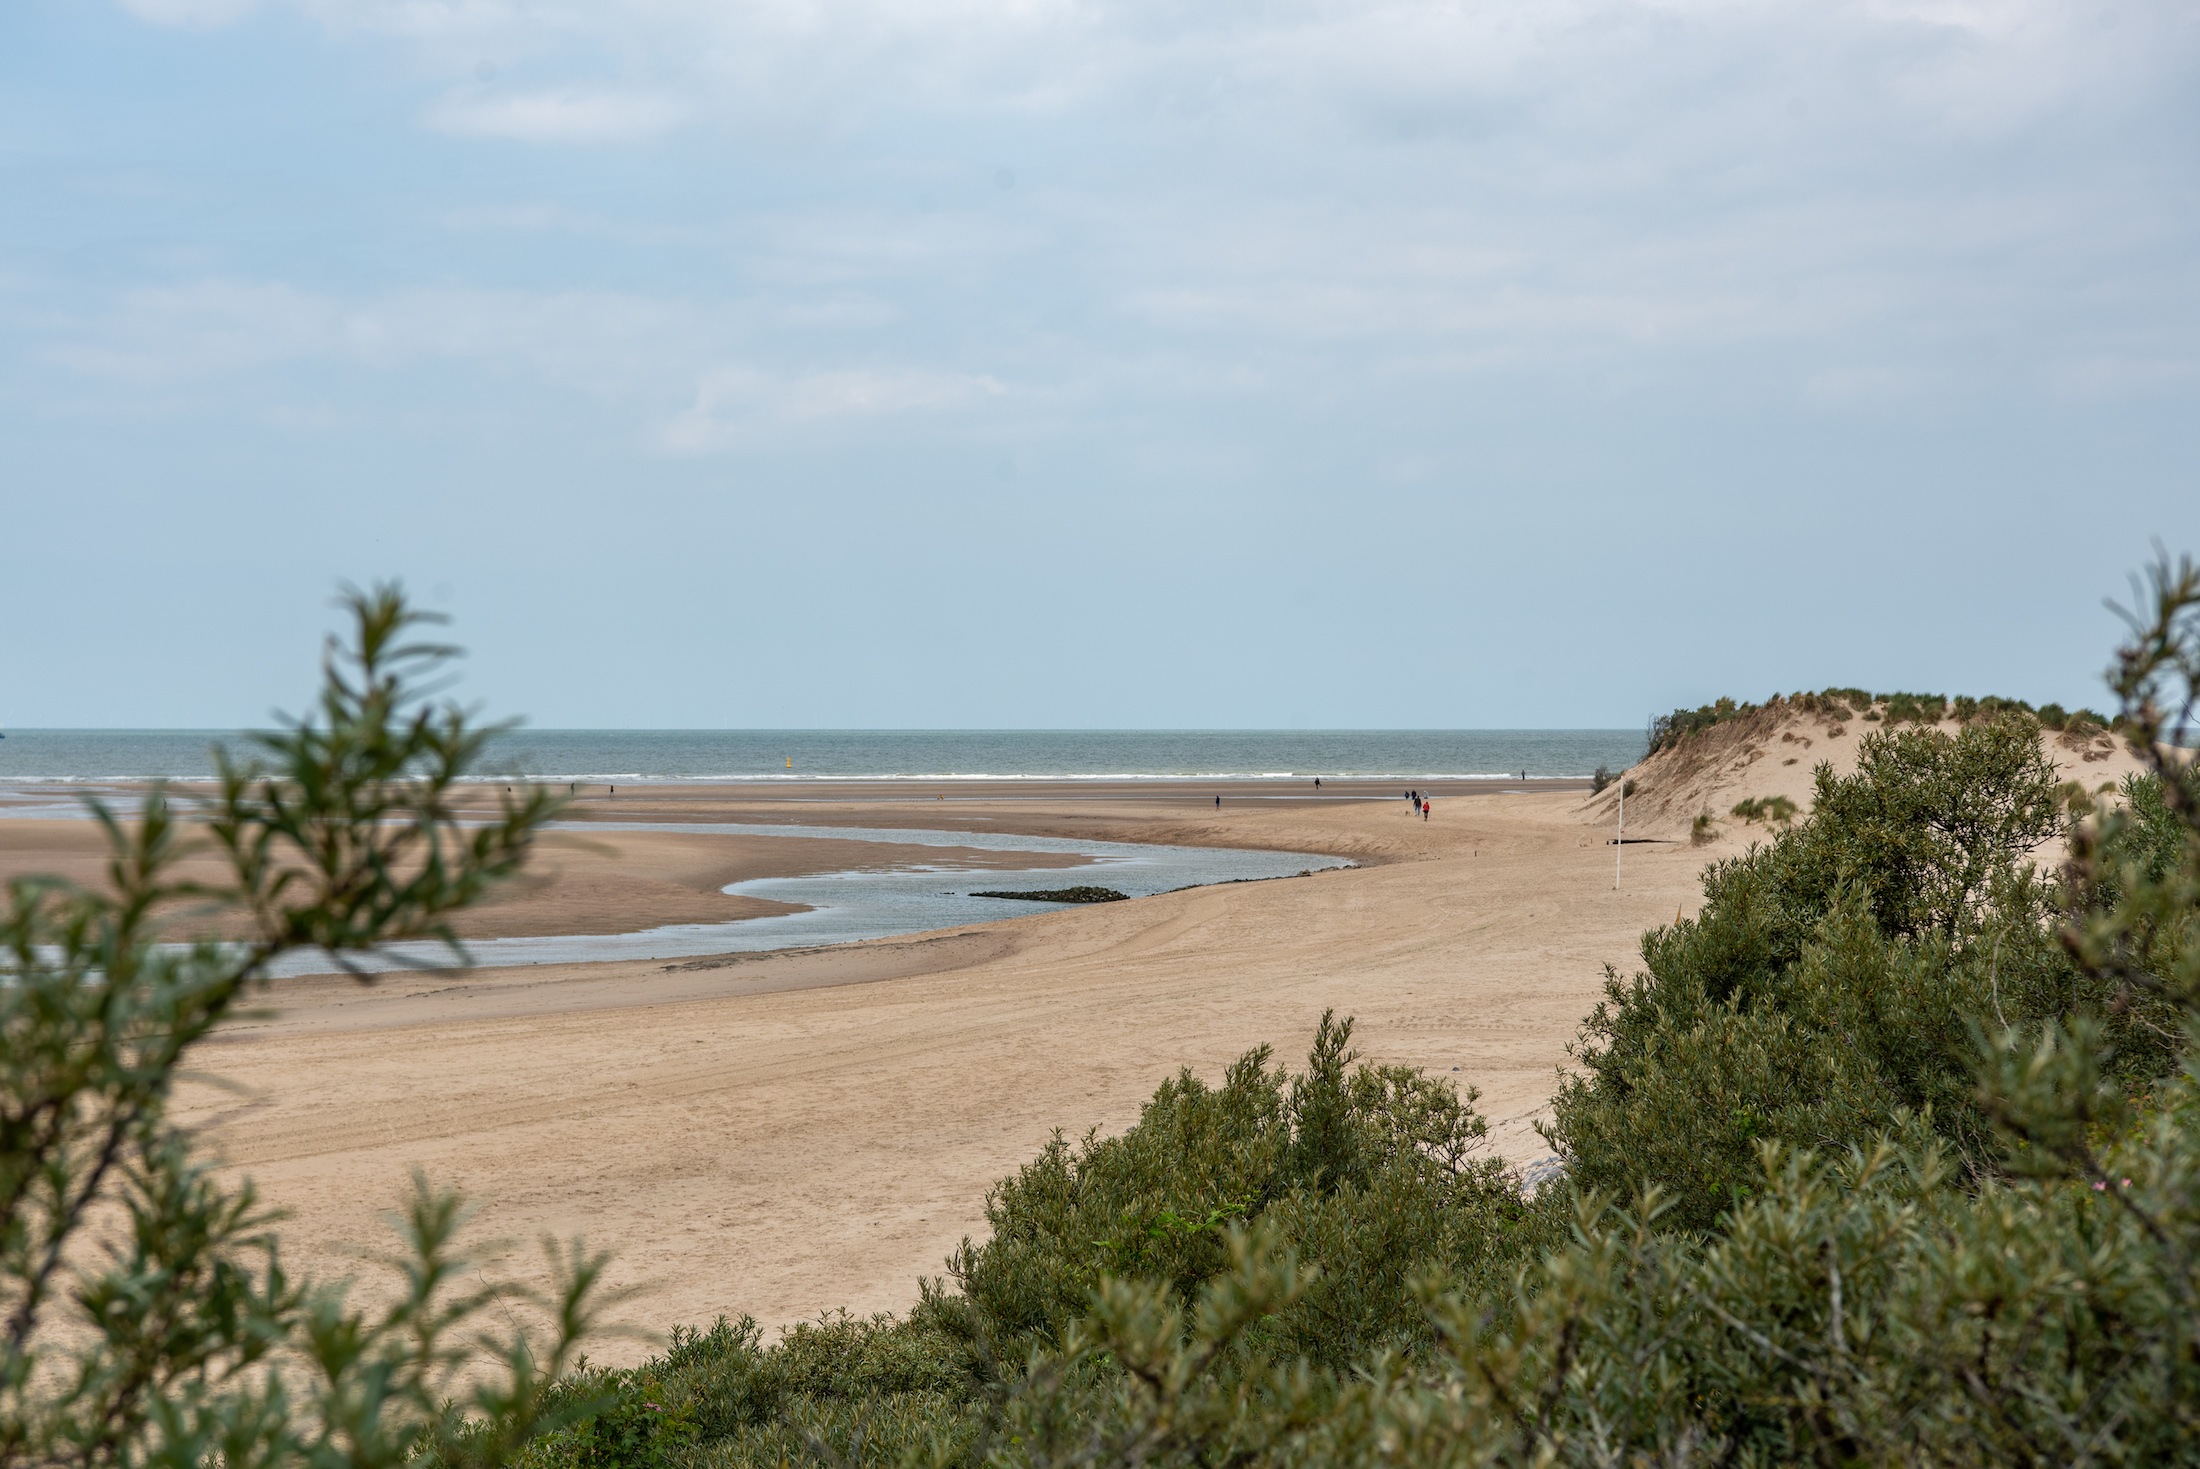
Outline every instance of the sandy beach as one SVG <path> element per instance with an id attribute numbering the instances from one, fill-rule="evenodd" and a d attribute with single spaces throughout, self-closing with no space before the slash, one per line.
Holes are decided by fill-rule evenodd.
<path id="1" fill-rule="evenodd" d="M 985 1191 L 1060 1132 L 1122 1129 L 1160 1080 L 1186 1066 L 1207 1077 L 1264 1042 L 1295 1065 L 1325 1008 L 1354 1016 L 1368 1058 L 1423 1067 L 1480 1091 L 1496 1154 L 1519 1163 L 1548 1153 L 1533 1130 L 1608 965 L 1632 969 L 1641 933 L 1695 907 L 1701 868 L 1769 829 L 1726 819 L 1708 844 L 1688 840 L 1691 813 L 1790 788 L 1807 802 L 1807 754 L 1851 769 L 1856 739 L 1777 719 L 1728 728 L 1645 767 L 1620 871 L 1610 839 L 1617 789 L 1592 798 L 1583 782 L 1459 782 L 1423 821 L 1395 790 L 1244 786 L 1224 794 L 1174 785 L 741 786 L 663 786 L 583 795 L 535 874 L 467 921 L 475 936 L 571 932 L 741 914 L 718 886 L 750 876 L 913 863 L 1030 867 L 1077 863 L 1077 857 L 847 841 L 834 828 L 906 828 L 1326 853 L 1357 865 L 1295 878 L 1227 884 L 839 947 L 711 957 L 385 976 L 371 987 L 332 975 L 286 979 L 204 1048 L 199 1064 L 227 1085 L 190 1087 L 178 1113 L 290 1215 L 285 1248 L 293 1263 L 325 1276 L 351 1273 L 414 1169 L 466 1191 L 504 1269 L 539 1279 L 535 1237 L 580 1235 L 616 1253 L 615 1282 L 651 1288 L 625 1317 L 657 1331 L 745 1312 L 776 1326 L 832 1309 L 902 1309 L 961 1237 L 982 1234 Z M 88 824 L 0 821 L 0 868 L 97 874 Z M 805 825 L 816 838 L 584 829 L 632 821 Z M 2129 766 L 2091 746 L 2062 753 L 2090 785 Z M 609 1343 L 603 1360 L 634 1360 L 646 1344 Z"/>
<path id="2" fill-rule="evenodd" d="M 184 1111 L 294 1219 L 285 1237 L 301 1265 L 338 1274 L 377 1239 L 377 1219 L 415 1165 L 477 1201 L 482 1233 L 523 1242 L 502 1253 L 507 1269 L 531 1271 L 535 1235 L 581 1233 L 618 1253 L 617 1279 L 655 1287 L 629 1314 L 656 1329 L 745 1312 L 777 1325 L 840 1306 L 861 1312 L 904 1307 L 961 1236 L 982 1233 L 984 1192 L 1061 1130 L 1121 1129 L 1159 1080 L 1185 1066 L 1211 1077 L 1254 1044 L 1300 1057 L 1324 1008 L 1356 1016 L 1368 1056 L 1427 1067 L 1481 1089 L 1499 1153 L 1520 1160 L 1546 1151 L 1531 1129 L 1606 963 L 1628 964 L 1640 932 L 1694 901 L 1698 851 L 1629 847 L 1624 885 L 1615 892 L 1610 845 L 1579 822 L 1583 790 L 1507 794 L 1495 788 L 1414 819 L 1405 801 L 1166 803 L 1087 792 L 1073 804 L 1014 796 L 943 802 L 834 800 L 809 812 L 816 825 L 919 826 L 981 821 L 987 830 L 1335 852 L 1362 865 L 1303 878 L 1215 887 L 844 948 L 699 961 L 578 965 L 387 979 L 370 989 L 336 978 L 288 980 L 272 995 L 276 1015 L 232 1025 L 201 1060 L 244 1093 L 194 1092 Z M 686 810 L 783 822 L 804 817 L 704 792 Z M 658 793 L 656 820 L 684 804 L 679 792 Z"/>

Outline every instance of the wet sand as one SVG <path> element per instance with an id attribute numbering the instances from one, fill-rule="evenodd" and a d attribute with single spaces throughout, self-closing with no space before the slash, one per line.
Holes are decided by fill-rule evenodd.
<path id="1" fill-rule="evenodd" d="M 725 922 L 802 910 L 786 903 L 723 893 L 722 887 L 754 879 L 849 871 L 882 872 L 930 869 L 977 871 L 1080 867 L 1089 860 L 1072 854 L 1002 851 L 835 839 L 825 832 L 815 839 L 672 832 L 555 832 L 546 833 L 528 872 L 458 918 L 454 926 L 462 938 L 479 939 L 577 933 L 618 934 L 675 924 Z M 33 872 L 57 875 L 85 886 L 102 883 L 107 847 L 103 831 L 88 820 L 0 819 L 0 881 Z M 178 868 L 178 877 L 216 883 L 224 869 L 210 858 L 195 858 Z M 611 814 L 618 819 L 678 819 L 621 807 Z M 179 935 L 203 927 L 179 917 Z"/>

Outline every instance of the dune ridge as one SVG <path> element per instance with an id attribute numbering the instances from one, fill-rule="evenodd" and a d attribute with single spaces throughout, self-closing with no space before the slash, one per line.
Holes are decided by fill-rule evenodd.
<path id="1" fill-rule="evenodd" d="M 1813 800 L 1816 767 L 1826 763 L 1837 777 L 1854 773 L 1862 740 L 1876 729 L 1923 727 L 1954 735 L 1963 725 L 1952 717 L 1924 725 L 1886 723 L 1884 702 L 1872 706 L 1879 720 L 1849 717 L 1780 697 L 1681 739 L 1624 772 L 1635 788 L 1625 799 L 1628 836 L 1675 841 L 1691 841 L 1697 816 L 1710 815 L 1716 832 L 1708 845 L 1765 836 L 1769 826 L 1734 816 L 1731 808 L 1743 800 L 1784 797 L 1795 804 L 1798 815 L 1807 814 Z M 2119 734 L 2092 726 L 2040 733 L 2041 748 L 2064 777 L 2095 793 L 2144 768 Z M 1622 794 L 1617 782 L 1579 804 L 1579 814 L 1588 823 L 1616 827 Z"/>

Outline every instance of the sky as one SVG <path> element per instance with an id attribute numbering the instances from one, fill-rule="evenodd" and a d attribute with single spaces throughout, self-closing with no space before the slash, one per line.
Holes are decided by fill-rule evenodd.
<path id="1" fill-rule="evenodd" d="M 459 696 L 544 727 L 1632 727 L 1656 710 L 1833 684 L 2097 703 L 2126 577 L 2164 543 L 2200 552 L 2200 9 L 2185 0 L 1240 0 L 7 0 L 0 39 L 0 726 L 239 727 L 305 703 L 338 584 L 399 577 L 470 652 Z"/>

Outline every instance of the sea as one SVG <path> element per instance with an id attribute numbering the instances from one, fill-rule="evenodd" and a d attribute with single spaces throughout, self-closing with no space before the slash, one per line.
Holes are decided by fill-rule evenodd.
<path id="1" fill-rule="evenodd" d="M 1643 757 L 1646 734 L 1638 729 L 1398 730 L 592 730 L 521 729 L 494 740 L 477 778 L 581 782 L 961 780 L 1227 780 L 1302 777 L 1431 780 L 1588 777 L 1600 766 L 1621 770 Z M 214 771 L 209 749 L 218 743 L 247 754 L 252 740 L 245 732 L 204 730 L 11 729 L 0 732 L 0 782 L 59 782 L 206 778 Z"/>

